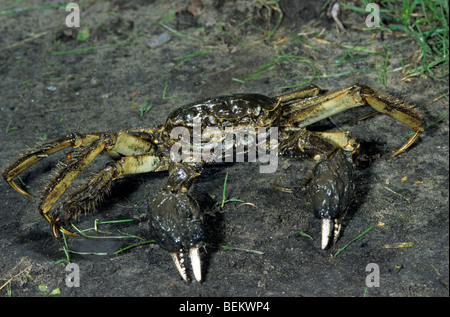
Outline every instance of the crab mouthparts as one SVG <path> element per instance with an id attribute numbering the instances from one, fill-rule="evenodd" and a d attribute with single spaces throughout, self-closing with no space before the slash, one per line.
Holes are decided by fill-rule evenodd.
<path id="1" fill-rule="evenodd" d="M 201 271 L 201 262 L 200 258 L 199 245 L 189 248 L 189 258 L 191 263 L 192 269 L 195 279 L 200 283 L 202 278 Z M 189 279 L 186 271 L 184 255 L 184 251 L 185 250 L 181 249 L 177 252 L 171 252 L 172 258 L 180 274 L 185 281 L 189 283 Z"/>

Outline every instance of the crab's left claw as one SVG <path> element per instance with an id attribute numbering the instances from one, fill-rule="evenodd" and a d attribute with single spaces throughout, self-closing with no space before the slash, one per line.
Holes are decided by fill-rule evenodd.
<path id="1" fill-rule="evenodd" d="M 309 187 L 312 200 L 312 204 L 315 216 L 322 219 L 322 240 L 321 245 L 322 249 L 326 249 L 330 244 L 331 240 L 337 241 L 341 227 L 341 221 L 345 216 L 345 214 L 354 196 L 353 173 L 353 167 L 352 154 L 339 149 L 330 159 L 321 162 L 317 164 L 314 170 L 314 175 Z"/>
<path id="2" fill-rule="evenodd" d="M 199 283 L 202 279 L 201 269 L 200 248 L 204 237 L 203 228 L 203 217 L 199 206 L 196 200 L 187 193 L 192 178 L 199 175 L 196 173 L 191 173 L 189 166 L 183 166 L 169 172 L 170 174 L 166 183 L 151 202 L 150 209 L 150 222 L 155 240 L 161 247 L 169 251 L 182 278 L 187 282 L 189 281 L 188 275 L 186 271 L 186 260 L 183 253 L 188 253 L 194 277 Z"/>

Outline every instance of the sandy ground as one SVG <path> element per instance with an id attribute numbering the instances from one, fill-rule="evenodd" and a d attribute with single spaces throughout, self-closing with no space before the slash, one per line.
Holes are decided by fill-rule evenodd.
<path id="1" fill-rule="evenodd" d="M 191 189 L 206 212 L 207 244 L 202 251 L 204 282 L 186 284 L 179 276 L 168 253 L 156 245 L 145 244 L 114 255 L 116 251 L 133 243 L 150 239 L 147 213 L 148 203 L 167 175 L 158 173 L 126 177 L 117 181 L 110 195 L 99 206 L 94 213 L 74 223 L 79 228 L 93 227 L 94 221 L 134 219 L 130 222 L 100 225 L 100 230 L 116 235 L 127 233 L 144 239 L 101 239 L 70 237 L 67 242 L 69 250 L 103 255 L 70 254 L 70 261 L 79 267 L 80 287 L 68 287 L 64 243 L 52 236 L 47 224 L 37 212 L 38 200 L 17 194 L 5 181 L 0 181 L 0 295 L 5 296 L 48 296 L 54 290 L 62 296 L 425 296 L 448 296 L 449 231 L 448 118 L 426 130 L 415 144 L 402 155 L 391 158 L 411 131 L 407 126 L 381 115 L 349 125 L 351 121 L 370 111 L 365 108 L 346 112 L 332 117 L 335 123 L 348 129 L 361 141 L 364 155 L 359 161 L 356 173 L 356 198 L 345 221 L 342 236 L 335 246 L 325 251 L 320 249 L 320 222 L 313 218 L 309 197 L 301 188 L 314 164 L 310 160 L 281 158 L 276 173 L 261 174 L 257 163 L 222 164 L 207 168 Z M 281 87 L 309 81 L 314 72 L 305 59 L 314 60 L 317 75 L 313 83 L 329 90 L 347 87 L 357 82 L 401 96 L 417 105 L 429 124 L 437 121 L 448 109 L 445 99 L 437 98 L 448 91 L 448 82 L 435 81 L 424 76 L 405 81 L 400 71 L 387 72 L 385 87 L 378 77 L 379 72 L 363 70 L 380 67 L 385 56 L 361 52 L 337 61 L 347 51 L 342 45 L 360 45 L 375 50 L 402 39 L 401 35 L 362 31 L 366 15 L 343 10 L 341 18 L 348 31 L 338 32 L 332 19 L 320 12 L 321 1 L 312 6 L 301 0 L 295 5 L 281 4 L 285 15 L 277 31 L 268 39 L 278 20 L 278 12 L 255 1 L 179 1 L 176 7 L 165 1 L 116 1 L 89 1 L 80 8 L 81 28 L 69 28 L 64 24 L 67 14 L 63 7 L 28 10 L 0 15 L 0 128 L 0 168 L 4 167 L 28 148 L 46 140 L 56 139 L 71 132 L 109 131 L 160 124 L 172 110 L 186 103 L 205 97 L 233 93 L 252 92 L 274 95 L 287 91 Z M 38 198 L 62 154 L 50 157 L 22 174 L 21 178 L 30 192 Z M 397 69 L 417 49 L 411 40 L 391 48 L 388 71 Z M 379 268 L 380 287 L 368 287 L 366 266 L 372 262 Z M 51 1 L 30 1 L 10 6 L 0 5 L 0 11 L 55 4 Z M 242 81 L 277 56 L 279 61 L 259 77 Z M 219 208 L 226 172 L 228 176 L 226 196 L 250 203 L 229 202 Z M 109 160 L 100 156 L 83 175 L 89 177 Z M 375 227 L 335 257 L 337 251 L 371 227 Z M 88 27 L 88 40 L 78 42 L 75 37 Z M 326 119 L 319 128 L 329 130 L 337 129 Z M 271 184 L 292 189 L 294 194 L 275 189 Z M 399 243 L 408 243 L 408 247 L 391 247 Z M 279 58 L 289 54 L 298 58 Z"/>

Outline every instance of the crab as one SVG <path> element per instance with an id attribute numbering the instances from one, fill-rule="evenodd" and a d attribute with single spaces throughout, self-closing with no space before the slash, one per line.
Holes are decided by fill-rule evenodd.
<path id="1" fill-rule="evenodd" d="M 296 152 L 304 153 L 318 162 L 311 186 L 311 193 L 315 215 L 322 220 L 322 248 L 326 248 L 332 238 L 336 239 L 340 225 L 339 221 L 352 199 L 352 167 L 350 155 L 358 150 L 359 145 L 349 132 L 320 132 L 306 130 L 309 125 L 348 109 L 366 105 L 411 127 L 415 132 L 409 139 L 394 155 L 402 154 L 419 136 L 426 126 L 423 117 L 414 107 L 394 97 L 360 84 L 332 92 L 327 92 L 314 85 L 273 97 L 257 94 L 237 94 L 205 99 L 182 106 L 171 113 L 164 124 L 151 128 L 140 128 L 100 133 L 71 133 L 64 137 L 39 145 L 23 154 L 4 169 L 2 175 L 9 185 L 21 194 L 34 197 L 13 181 L 17 176 L 41 160 L 66 148 L 74 148 L 73 154 L 67 156 L 67 160 L 61 163 L 56 175 L 45 188 L 38 205 L 39 212 L 48 223 L 54 236 L 60 237 L 61 233 L 72 235 L 66 226 L 72 218 L 92 208 L 108 191 L 113 181 L 125 175 L 152 172 L 168 171 L 168 176 L 159 192 L 154 196 L 149 205 L 151 234 L 159 246 L 169 251 L 182 278 L 190 282 L 184 259 L 185 253 L 189 254 L 193 275 L 198 282 L 202 281 L 200 248 L 205 239 L 202 210 L 189 192 L 192 183 L 210 161 L 203 159 L 193 160 L 189 155 L 175 161 L 173 149 L 179 140 L 172 132 L 181 127 L 191 134 L 197 130 L 204 132 L 211 127 L 222 134 L 213 139 L 207 132 L 196 145 L 200 147 L 222 145 L 228 128 L 254 129 L 256 134 L 263 128 L 277 128 L 274 133 L 277 138 L 275 149 L 281 154 Z M 78 176 L 100 153 L 106 153 L 113 161 L 81 187 L 63 195 Z M 268 149 L 270 141 L 265 143 L 261 149 Z M 190 145 L 189 150 L 194 151 L 194 146 Z"/>

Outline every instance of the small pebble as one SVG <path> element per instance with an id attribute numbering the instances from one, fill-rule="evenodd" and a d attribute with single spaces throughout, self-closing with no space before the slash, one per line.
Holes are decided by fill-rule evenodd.
<path id="1" fill-rule="evenodd" d="M 168 33 L 166 32 L 159 35 L 159 36 L 154 39 L 145 41 L 145 43 L 148 47 L 153 48 L 157 47 L 171 40 L 172 36 Z"/>

